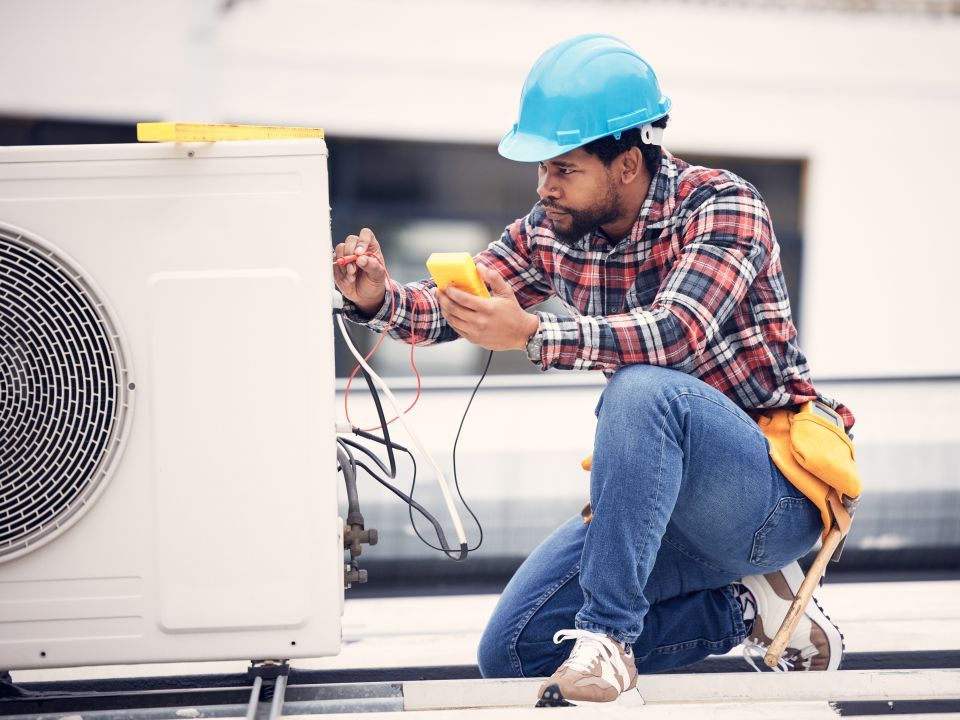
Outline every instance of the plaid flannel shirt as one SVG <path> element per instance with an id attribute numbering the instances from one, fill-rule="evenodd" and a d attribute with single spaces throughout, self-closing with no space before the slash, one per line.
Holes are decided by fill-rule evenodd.
<path id="1" fill-rule="evenodd" d="M 631 233 L 615 242 L 598 230 L 569 245 L 558 241 L 540 204 L 505 229 L 501 237 L 474 258 L 476 262 L 496 270 L 513 289 L 521 306 L 528 308 L 556 295 L 566 308 L 562 314 L 538 311 L 543 339 L 541 369 L 603 370 L 608 376 L 620 366 L 643 363 L 684 371 L 716 388 L 746 410 L 787 407 L 817 398 L 839 411 L 849 431 L 855 420 L 849 409 L 815 391 L 804 354 L 799 348 L 780 260 L 780 252 L 765 203 L 752 185 L 728 171 L 692 166 L 666 151 Z M 418 345 L 453 340 L 459 336 L 446 322 L 430 292 L 418 293 L 430 280 L 403 285 L 392 283 L 381 311 L 368 321 L 347 301 L 346 317 L 409 342 L 412 307 Z M 393 295 L 394 312 L 391 317 L 389 293 Z"/>

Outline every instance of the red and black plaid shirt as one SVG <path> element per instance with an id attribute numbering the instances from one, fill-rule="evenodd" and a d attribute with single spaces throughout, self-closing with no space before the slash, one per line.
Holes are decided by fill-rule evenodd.
<path id="1" fill-rule="evenodd" d="M 817 393 L 812 384 L 806 358 L 799 347 L 780 261 L 780 252 L 765 204 L 754 187 L 731 172 L 692 166 L 664 150 L 661 166 L 652 180 L 649 193 L 629 234 L 615 243 L 598 231 L 570 244 L 559 242 L 539 202 L 528 215 L 506 228 L 501 238 L 475 257 L 477 263 L 493 268 L 510 284 L 524 309 L 556 295 L 566 307 L 563 313 L 538 312 L 543 336 L 541 368 L 613 371 L 624 365 L 645 363 L 684 371 L 715 387 L 744 409 L 780 408 L 819 398 L 839 411 L 849 429 L 855 420 L 848 408 Z M 430 293 L 417 294 L 429 281 L 392 286 L 394 314 L 389 317 L 390 299 L 367 325 L 396 337 L 410 341 L 410 310 L 415 302 L 416 342 L 426 344 L 458 338 L 445 320 Z M 347 316 L 362 322 L 353 307 L 347 302 Z"/>

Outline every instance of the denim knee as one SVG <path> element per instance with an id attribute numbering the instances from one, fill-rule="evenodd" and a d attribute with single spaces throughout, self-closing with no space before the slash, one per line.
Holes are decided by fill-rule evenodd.
<path id="1" fill-rule="evenodd" d="M 643 391 L 676 389 L 687 386 L 696 381 L 693 376 L 681 371 L 647 364 L 636 364 L 622 367 L 615 372 L 609 381 L 608 389 L 612 387 L 619 391 Z"/>
<path id="2" fill-rule="evenodd" d="M 670 400 L 676 395 L 678 390 L 697 384 L 698 380 L 683 372 L 651 365 L 638 364 L 623 367 L 616 371 L 605 388 L 596 409 L 598 417 L 602 407 L 606 406 L 607 411 L 633 413 L 643 408 L 658 407 L 657 400 Z"/>
<path id="3" fill-rule="evenodd" d="M 492 627 L 493 623 L 489 623 L 485 629 L 478 646 L 477 653 L 477 659 L 480 672 L 483 678 L 509 678 L 522 676 L 515 667 L 510 655 L 510 640 L 508 634 Z"/>

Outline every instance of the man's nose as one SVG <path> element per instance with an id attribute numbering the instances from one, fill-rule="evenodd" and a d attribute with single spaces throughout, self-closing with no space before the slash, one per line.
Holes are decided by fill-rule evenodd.
<path id="1" fill-rule="evenodd" d="M 542 201 L 543 200 L 548 198 L 555 199 L 559 198 L 559 189 L 552 179 L 550 173 L 543 173 L 538 180 L 537 192 Z"/>

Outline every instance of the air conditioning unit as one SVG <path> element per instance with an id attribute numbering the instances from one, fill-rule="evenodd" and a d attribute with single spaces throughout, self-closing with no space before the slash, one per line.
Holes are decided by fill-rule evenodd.
<path id="1" fill-rule="evenodd" d="M 77 665 L 198 660 L 313 657 L 339 653 L 344 559 L 336 489 L 331 247 L 325 143 L 321 140 L 0 148 L 0 670 Z"/>

